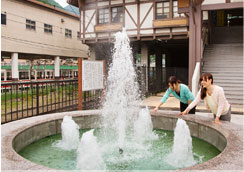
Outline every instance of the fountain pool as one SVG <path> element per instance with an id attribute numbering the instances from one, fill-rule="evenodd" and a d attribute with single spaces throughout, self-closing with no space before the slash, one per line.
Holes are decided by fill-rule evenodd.
<path id="1" fill-rule="evenodd" d="M 103 137 L 103 133 L 102 129 L 95 129 L 94 134 L 97 138 L 100 149 L 101 147 L 102 156 L 106 165 L 106 170 L 168 170 L 177 169 L 180 167 L 173 166 L 166 161 L 172 149 L 174 137 L 174 133 L 171 131 L 157 129 L 153 131 L 160 137 L 152 142 L 145 143 L 144 147 L 143 147 L 131 137 L 130 140 L 124 148 L 123 156 L 119 154 L 116 144 L 116 139 L 110 138 L 109 142 Z M 69 151 L 61 149 L 57 147 L 52 146 L 56 141 L 61 139 L 61 134 L 56 134 L 37 141 L 29 145 L 20 151 L 19 154 L 25 158 L 35 163 L 55 169 L 62 170 L 75 170 L 76 168 L 77 150 L 73 150 Z M 193 147 L 193 152 L 196 163 L 200 163 L 205 162 L 210 159 L 218 155 L 220 152 L 217 148 L 210 144 L 200 139 L 193 137 L 192 141 Z M 80 135 L 89 130 L 84 129 L 80 131 Z M 86 165 L 90 163 L 87 161 Z M 86 154 L 90 154 L 87 151 Z"/>

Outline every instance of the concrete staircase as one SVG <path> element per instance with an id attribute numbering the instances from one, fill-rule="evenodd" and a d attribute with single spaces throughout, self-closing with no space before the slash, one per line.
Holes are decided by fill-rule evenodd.
<path id="1" fill-rule="evenodd" d="M 233 43 L 231 44 L 211 44 L 206 47 L 204 51 L 203 64 L 202 73 L 206 73 L 208 72 L 212 74 L 213 75 L 214 83 L 215 84 L 220 86 L 224 89 L 227 100 L 234 106 L 232 107 L 243 107 L 243 100 L 244 102 L 243 95 L 243 44 L 241 43 Z"/>

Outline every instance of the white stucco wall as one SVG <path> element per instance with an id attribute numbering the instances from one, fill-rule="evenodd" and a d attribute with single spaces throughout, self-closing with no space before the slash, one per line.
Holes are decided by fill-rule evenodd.
<path id="1" fill-rule="evenodd" d="M 126 10 L 125 14 L 125 25 L 126 29 L 135 29 L 137 28 L 135 24 L 134 24 L 133 20 L 134 20 L 137 24 L 137 5 L 127 5 L 126 8 L 129 12 L 132 17 L 134 19 L 132 20 L 128 13 L 127 12 Z"/>

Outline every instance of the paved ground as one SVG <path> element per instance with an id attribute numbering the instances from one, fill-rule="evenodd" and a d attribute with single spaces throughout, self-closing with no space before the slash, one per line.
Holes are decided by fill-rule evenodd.
<path id="1" fill-rule="evenodd" d="M 231 122 L 242 125 L 244 125 L 243 107 L 232 107 L 232 117 Z M 174 110 L 179 111 L 180 103 L 180 101 L 174 97 L 172 96 L 168 98 L 168 99 L 160 108 L 160 109 L 165 110 Z M 161 93 L 156 96 L 151 96 L 147 98 L 143 101 L 143 105 L 146 106 L 146 105 L 151 109 L 158 105 L 164 93 Z M 212 112 L 211 114 L 209 110 L 207 110 L 203 102 L 200 102 L 196 109 L 197 110 L 196 115 L 205 116 L 209 116 L 209 118 L 213 118 Z"/>

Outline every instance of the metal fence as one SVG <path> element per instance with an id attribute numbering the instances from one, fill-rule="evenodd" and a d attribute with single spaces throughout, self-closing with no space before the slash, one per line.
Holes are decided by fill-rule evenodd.
<path id="1" fill-rule="evenodd" d="M 69 111 L 78 109 L 78 82 L 77 78 L 72 80 L 63 80 L 41 81 L 25 82 L 21 82 L 1 83 L 1 124 L 20 119 L 49 113 Z M 188 82 L 188 68 L 175 68 L 171 67 L 161 68 L 150 67 L 150 68 L 142 66 L 143 67 L 137 67 L 136 71 L 137 73 L 137 79 L 141 95 L 145 97 L 164 91 L 168 88 L 167 81 L 169 76 L 174 75 L 184 83 L 187 84 Z M 86 91 L 82 93 L 82 98 L 83 102 L 82 106 L 84 110 L 89 109 L 94 109 L 99 108 L 101 104 L 102 90 L 95 90 L 91 91 Z"/>
<path id="2" fill-rule="evenodd" d="M 16 120 L 29 117 L 50 113 L 77 110 L 78 106 L 78 80 L 76 79 L 74 80 L 57 80 L 53 81 L 29 82 L 20 82 L 2 83 L 1 86 L 1 124 Z M 97 108 L 100 104 L 100 99 L 102 90 L 95 90 L 93 91 L 89 91 L 83 92 L 82 98 L 83 102 L 83 109 L 90 109 Z"/>
<path id="3" fill-rule="evenodd" d="M 176 67 L 165 67 L 161 68 L 151 67 L 147 67 L 141 66 L 143 67 L 137 67 L 137 76 L 140 88 L 141 93 L 145 96 L 154 95 L 157 93 L 164 91 L 168 88 L 168 84 L 167 82 L 169 77 L 171 76 L 175 76 L 183 83 L 187 85 L 188 85 L 188 68 Z"/>

